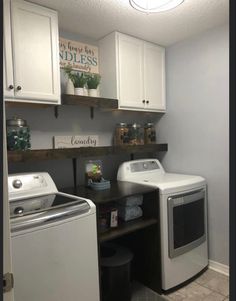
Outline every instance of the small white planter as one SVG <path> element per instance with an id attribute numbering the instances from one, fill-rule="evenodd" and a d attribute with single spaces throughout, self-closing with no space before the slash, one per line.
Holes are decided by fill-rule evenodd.
<path id="1" fill-rule="evenodd" d="M 74 93 L 75 95 L 79 95 L 83 96 L 84 94 L 84 88 L 74 88 Z"/>
<path id="2" fill-rule="evenodd" d="M 72 79 L 68 79 L 66 86 L 66 94 L 69 94 L 74 95 L 74 86 L 72 81 L 70 80 Z"/>
<path id="3" fill-rule="evenodd" d="M 92 97 L 98 97 L 98 90 L 96 89 L 88 89 L 88 95 Z"/>
<path id="4" fill-rule="evenodd" d="M 88 89 L 86 88 L 84 88 L 84 96 L 88 96 Z"/>

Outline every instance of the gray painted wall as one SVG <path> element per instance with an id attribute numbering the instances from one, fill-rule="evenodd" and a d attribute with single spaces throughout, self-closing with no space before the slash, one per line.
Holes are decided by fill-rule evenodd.
<path id="1" fill-rule="evenodd" d="M 212 30 L 167 48 L 167 112 L 159 122 L 157 128 L 158 136 L 161 141 L 169 143 L 169 149 L 162 162 L 167 171 L 202 175 L 207 179 L 208 185 L 209 236 L 210 254 L 210 259 L 228 265 L 229 261 L 229 149 L 229 68 L 228 64 L 229 56 L 228 25 Z"/>
<path id="2" fill-rule="evenodd" d="M 118 111 L 110 112 L 102 112 L 95 108 L 94 115 L 94 119 L 90 119 L 90 113 L 89 108 L 81 106 L 64 106 L 59 109 L 59 116 L 57 120 L 54 116 L 54 112 L 53 108 L 7 108 L 7 118 L 11 118 L 16 115 L 27 120 L 31 131 L 31 139 L 32 149 L 42 149 L 53 148 L 53 136 L 60 135 L 99 135 L 99 146 L 112 145 L 114 131 L 116 124 L 120 122 L 135 123 L 157 122 L 160 116 L 152 113 L 122 112 Z M 72 186 L 73 182 L 72 171 L 72 164 L 70 160 L 60 160 L 56 161 L 46 161 L 30 163 L 25 163 L 9 164 L 9 173 L 36 171 L 48 171 L 52 176 L 58 187 L 65 187 Z M 101 158 L 104 165 L 104 176 L 112 179 L 116 178 L 116 175 L 119 164 L 124 161 L 130 160 L 130 156 L 112 156 Z M 78 163 L 78 178 L 80 184 L 84 182 L 84 159 Z M 143 158 L 148 154 L 143 154 Z"/>

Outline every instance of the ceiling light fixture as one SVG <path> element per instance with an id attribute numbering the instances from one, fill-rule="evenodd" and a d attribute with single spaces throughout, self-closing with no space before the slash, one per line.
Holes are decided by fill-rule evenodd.
<path id="1" fill-rule="evenodd" d="M 174 8 L 181 4 L 184 0 L 129 0 L 131 6 L 135 9 L 142 12 L 147 13 L 154 13 L 166 11 Z"/>

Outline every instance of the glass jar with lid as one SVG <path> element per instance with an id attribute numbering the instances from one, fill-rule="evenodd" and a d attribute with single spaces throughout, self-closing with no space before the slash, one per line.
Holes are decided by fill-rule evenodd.
<path id="1" fill-rule="evenodd" d="M 155 128 L 153 123 L 146 123 L 144 127 L 144 138 L 145 144 L 155 144 L 156 142 L 156 133 Z"/>
<path id="2" fill-rule="evenodd" d="M 129 144 L 132 145 L 143 145 L 144 143 L 144 129 L 140 124 L 134 123 L 135 124 L 130 124 L 128 125 L 129 135 Z"/>
<path id="3" fill-rule="evenodd" d="M 128 128 L 127 123 L 118 123 L 116 126 L 115 132 L 114 143 L 116 145 L 127 145 L 129 143 Z"/>
<path id="4" fill-rule="evenodd" d="M 28 125 L 27 124 L 26 120 L 25 120 L 21 118 L 13 117 L 12 119 L 8 119 L 6 122 L 7 130 L 7 149 L 10 150 L 26 150 L 31 148 L 30 139 L 30 130 Z"/>

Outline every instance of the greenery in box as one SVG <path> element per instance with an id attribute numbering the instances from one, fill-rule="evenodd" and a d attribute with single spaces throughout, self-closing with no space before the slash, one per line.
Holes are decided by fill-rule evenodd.
<path id="1" fill-rule="evenodd" d="M 97 89 L 98 86 L 100 82 L 101 78 L 102 77 L 98 74 L 88 74 L 86 75 L 87 81 L 87 85 L 88 89 Z"/>

